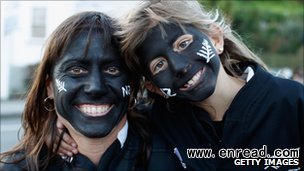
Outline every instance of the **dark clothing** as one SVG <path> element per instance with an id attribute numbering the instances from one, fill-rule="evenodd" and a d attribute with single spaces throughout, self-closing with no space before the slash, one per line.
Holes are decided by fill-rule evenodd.
<path id="1" fill-rule="evenodd" d="M 136 166 L 136 160 L 139 153 L 140 142 L 138 137 L 134 131 L 129 127 L 128 135 L 123 147 L 124 148 L 120 148 L 120 144 L 118 140 L 114 141 L 114 142 L 107 150 L 103 155 L 97 167 L 85 156 L 81 154 L 75 155 L 71 163 L 67 162 L 57 155 L 49 164 L 46 171 L 97 171 L 136 171 L 140 170 L 159 171 L 164 171 L 183 170 L 177 158 L 174 154 L 172 150 L 167 147 L 157 134 L 154 134 L 153 139 L 151 155 L 147 169 L 142 166 Z M 24 160 L 19 163 L 15 164 L 8 164 L 0 163 L 0 171 L 23 171 L 22 167 L 24 167 L 25 162 Z M 47 148 L 44 148 L 44 153 Z"/>
<path id="2" fill-rule="evenodd" d="M 218 158 L 218 150 L 223 148 L 242 149 L 260 149 L 266 144 L 268 157 L 273 156 L 275 149 L 298 149 L 300 146 L 301 159 L 297 158 L 298 161 L 303 160 L 304 136 L 304 90 L 303 85 L 290 80 L 275 77 L 254 64 L 255 75 L 245 84 L 237 94 L 228 109 L 225 113 L 223 121 L 223 127 L 215 127 L 207 112 L 197 107 L 184 103 L 171 100 L 170 106 L 162 99 L 158 99 L 154 105 L 152 113 L 153 120 L 156 126 L 172 148 L 176 147 L 179 151 L 182 159 L 189 170 L 205 170 L 209 171 L 216 170 L 274 170 L 274 167 L 267 167 L 264 163 L 263 157 L 258 166 L 248 163 L 242 166 L 236 165 L 236 158 L 244 158 L 242 154 L 238 157 L 222 158 Z M 196 148 L 212 149 L 212 152 L 215 156 L 196 158 L 187 157 L 187 149 Z M 271 164 L 277 166 L 276 170 L 285 170 L 298 168 L 298 166 L 282 166 L 279 164 Z M 216 133 L 218 132 L 223 134 L 220 136 Z"/>

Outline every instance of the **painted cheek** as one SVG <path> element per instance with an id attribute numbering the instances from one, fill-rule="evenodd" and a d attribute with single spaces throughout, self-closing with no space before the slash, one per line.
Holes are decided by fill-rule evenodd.
<path id="1" fill-rule="evenodd" d="M 209 62 L 215 55 L 214 51 L 210 44 L 208 40 L 204 39 L 203 40 L 201 44 L 201 48 L 195 53 L 199 56 L 204 58 L 205 60 L 206 58 L 206 63 L 210 63 Z"/>
<path id="2" fill-rule="evenodd" d="M 173 77 L 174 79 L 174 74 L 168 71 L 164 71 L 166 72 L 161 73 L 153 78 L 152 81 L 153 79 L 154 84 L 158 86 L 161 92 L 163 93 L 164 97 L 168 97 L 167 98 L 176 96 L 176 93 L 174 91 L 174 85 Z M 168 78 L 172 78 L 173 79 L 168 79 Z"/>
<path id="3" fill-rule="evenodd" d="M 117 99 L 121 99 L 128 98 L 129 95 L 130 97 L 131 92 L 131 88 L 130 84 L 129 77 L 122 75 L 122 76 L 114 78 L 109 79 L 111 78 L 104 80 L 106 81 L 106 85 L 108 86 L 110 91 L 112 91 L 112 94 L 116 96 L 115 98 Z"/>
<path id="4" fill-rule="evenodd" d="M 56 98 L 61 101 L 67 98 L 73 98 L 69 96 L 75 96 L 75 93 L 79 92 L 79 88 L 81 87 L 81 83 L 82 82 L 71 79 L 65 77 L 65 79 L 57 77 L 57 78 L 54 79 L 54 92 L 57 96 Z"/>
<path id="5" fill-rule="evenodd" d="M 66 108 L 62 105 L 65 104 L 66 104 L 67 101 L 69 101 L 71 100 L 68 100 L 70 95 L 71 95 L 71 87 L 69 87 L 70 83 L 65 80 L 57 78 L 55 80 L 55 95 L 56 107 L 60 112 L 62 114 L 64 114 L 63 109 Z"/>
<path id="6" fill-rule="evenodd" d="M 170 63 L 168 66 L 168 70 L 167 68 L 166 70 L 161 72 L 161 73 L 154 76 L 153 79 L 160 83 L 165 84 L 161 86 L 164 86 L 171 87 L 173 82 L 173 79 L 175 79 L 175 74 L 172 70 L 171 68 L 170 70 Z"/>

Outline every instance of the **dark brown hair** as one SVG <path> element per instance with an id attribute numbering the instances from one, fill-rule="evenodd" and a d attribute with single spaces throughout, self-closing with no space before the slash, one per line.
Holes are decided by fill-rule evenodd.
<path id="1" fill-rule="evenodd" d="M 0 158 L 1 162 L 5 161 L 6 163 L 9 157 L 14 158 L 13 163 L 18 162 L 25 159 L 26 163 L 25 167 L 27 170 L 36 171 L 47 167 L 48 163 L 54 154 L 53 149 L 55 143 L 56 129 L 56 121 L 57 117 L 55 111 L 50 112 L 45 109 L 43 103 L 44 99 L 47 98 L 47 80 L 51 79 L 52 69 L 57 61 L 60 59 L 63 53 L 73 39 L 82 32 L 87 32 L 89 33 L 87 46 L 89 46 L 90 37 L 91 33 L 95 33 L 102 32 L 104 43 L 103 48 L 108 48 L 105 46 L 113 46 L 118 48 L 118 39 L 114 34 L 119 28 L 115 21 L 105 14 L 98 12 L 83 12 L 73 15 L 62 22 L 50 36 L 46 44 L 43 57 L 35 73 L 35 77 L 31 88 L 27 97 L 24 111 L 22 115 L 22 125 L 24 132 L 24 134 L 19 144 L 11 150 L 2 154 Z M 143 120 L 144 117 L 134 111 L 127 115 L 129 119 L 137 124 L 132 124 L 140 135 L 143 140 L 147 139 L 148 135 L 142 124 L 135 120 Z M 48 147 L 47 157 L 42 160 L 39 156 L 42 148 L 43 147 L 48 136 L 51 136 L 51 143 Z M 24 155 L 17 158 L 11 157 L 20 152 Z M 148 148 L 142 146 L 143 151 Z"/>

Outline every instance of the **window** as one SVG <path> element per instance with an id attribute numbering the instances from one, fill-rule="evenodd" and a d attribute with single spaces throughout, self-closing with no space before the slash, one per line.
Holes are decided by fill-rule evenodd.
<path id="1" fill-rule="evenodd" d="M 38 38 L 42 38 L 45 37 L 46 27 L 46 9 L 44 8 L 33 8 L 32 19 L 32 37 Z"/>

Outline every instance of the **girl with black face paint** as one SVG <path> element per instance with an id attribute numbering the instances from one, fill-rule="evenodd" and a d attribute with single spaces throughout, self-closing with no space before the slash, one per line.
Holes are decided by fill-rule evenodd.
<path id="1" fill-rule="evenodd" d="M 36 76 L 32 87 L 29 93 L 23 115 L 23 123 L 24 135 L 20 144 L 10 151 L 1 154 L 0 170 L 26 170 L 30 171 L 47 170 L 99 170 L 178 170 L 182 169 L 173 153 L 169 152 L 167 147 L 155 133 L 151 143 L 144 115 L 134 111 L 128 111 L 131 92 L 129 73 L 120 55 L 117 38 L 114 34 L 118 28 L 114 20 L 100 12 L 84 12 L 71 16 L 59 25 L 50 37 L 46 46 L 43 58 L 36 72 Z M 77 143 L 79 153 L 70 157 L 61 157 L 57 155 L 56 138 L 56 120 L 62 123 L 69 134 Z M 47 147 L 45 143 L 47 137 L 49 142 Z M 59 140 L 59 145 L 63 137 L 63 133 Z"/>
<path id="2" fill-rule="evenodd" d="M 154 102 L 152 109 L 152 115 L 154 123 L 173 148 L 179 150 L 184 163 L 191 170 L 263 170 L 269 167 L 262 159 L 259 164 L 249 164 L 238 166 L 235 159 L 246 159 L 246 156 L 226 157 L 217 152 L 221 149 L 262 149 L 266 146 L 268 156 L 252 156 L 248 159 L 256 158 L 260 159 L 274 157 L 282 158 L 282 156 L 274 156 L 277 149 L 298 149 L 300 156 L 289 157 L 296 162 L 277 166 L 283 170 L 302 168 L 304 141 L 304 89 L 302 85 L 293 81 L 275 77 L 268 72 L 264 63 L 240 41 L 237 34 L 225 23 L 224 19 L 219 16 L 218 11 L 209 12 L 204 9 L 196 1 L 146 1 L 131 11 L 127 17 L 122 21 L 124 26 L 120 34 L 122 38 L 122 52 L 128 66 L 135 75 L 142 77 L 146 88 L 150 91 L 150 96 Z M 195 156 L 190 156 L 187 150 L 191 148 L 210 148 L 215 156 L 196 156 L 203 159 L 194 159 Z"/>

